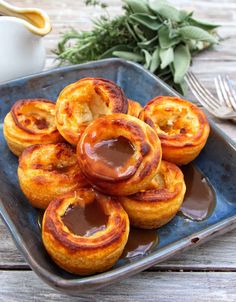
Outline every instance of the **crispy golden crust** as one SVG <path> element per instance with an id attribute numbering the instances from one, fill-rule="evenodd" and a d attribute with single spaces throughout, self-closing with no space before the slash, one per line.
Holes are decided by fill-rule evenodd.
<path id="1" fill-rule="evenodd" d="M 207 119 L 203 111 L 201 110 L 195 105 L 185 100 L 176 97 L 164 96 L 160 96 L 151 100 L 144 108 L 141 112 L 139 118 L 144 121 L 156 130 L 161 141 L 163 154 L 163 159 L 181 165 L 189 163 L 196 158 L 206 143 L 210 129 Z"/>
<path id="2" fill-rule="evenodd" d="M 124 197 L 117 197 L 123 206 L 129 217 L 131 225 L 136 227 L 148 229 L 160 227 L 167 223 L 176 215 L 182 204 L 185 194 L 186 188 L 182 171 L 174 164 L 164 161 L 162 161 L 159 172 L 154 178 L 147 189 L 130 196 Z"/>
<path id="3" fill-rule="evenodd" d="M 59 143 L 57 144 L 44 144 L 31 146 L 25 149 L 19 159 L 18 175 L 21 188 L 31 204 L 35 207 L 45 209 L 51 201 L 63 193 L 68 192 L 78 187 L 82 187 L 89 186 L 83 175 L 79 167 L 75 151 L 71 146 L 65 143 Z"/>
<path id="4" fill-rule="evenodd" d="M 105 271 L 115 264 L 122 253 L 127 241 L 129 232 L 129 221 L 126 213 L 118 202 L 114 202 L 111 198 L 96 194 L 93 190 L 89 189 L 80 189 L 74 192 L 69 193 L 51 202 L 44 214 L 42 226 L 42 236 L 45 247 L 49 254 L 56 263 L 65 270 L 76 274 L 87 275 Z M 97 200 L 105 214 L 109 216 L 105 230 L 99 231 L 88 237 L 75 235 L 65 226 L 61 218 L 71 205 L 80 205 L 83 207 L 88 204 Z"/>
<path id="5" fill-rule="evenodd" d="M 80 137 L 90 122 L 99 117 L 113 113 L 127 113 L 128 102 L 121 88 L 111 81 L 99 78 L 84 78 L 65 87 L 60 94 L 56 103 L 56 121 L 57 127 L 63 137 L 70 143 L 74 145 L 78 143 Z"/>
<path id="6" fill-rule="evenodd" d="M 19 156 L 26 147 L 36 144 L 45 143 L 53 143 L 62 142 L 63 138 L 57 130 L 55 123 L 55 103 L 45 99 L 26 99 L 17 101 L 13 106 L 11 110 L 6 116 L 4 122 L 4 135 L 10 149 L 15 155 Z"/>
<path id="7" fill-rule="evenodd" d="M 135 117 L 123 114 L 115 114 L 97 119 L 90 124 L 86 129 L 79 142 L 77 148 L 78 159 L 81 169 L 89 181 L 97 190 L 113 195 L 126 195 L 133 194 L 145 188 L 157 172 L 161 161 L 161 145 L 156 133 L 151 127 Z M 126 163 L 117 169 L 101 160 L 98 160 L 93 157 L 95 145 L 106 140 L 112 139 L 122 137 L 126 139 L 132 144 L 134 151 Z"/>
<path id="8" fill-rule="evenodd" d="M 126 113 L 130 115 L 138 118 L 140 113 L 142 109 L 142 106 L 140 105 L 141 104 L 133 100 L 129 99 L 128 100 L 128 113 Z"/>

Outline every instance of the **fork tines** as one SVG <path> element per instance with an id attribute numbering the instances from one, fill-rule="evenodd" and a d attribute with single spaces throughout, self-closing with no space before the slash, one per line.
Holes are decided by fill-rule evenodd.
<path id="1" fill-rule="evenodd" d="M 228 75 L 224 76 L 218 75 L 215 79 L 215 84 L 218 97 L 223 106 L 223 104 L 225 104 L 230 108 L 231 108 L 234 110 L 236 110 L 236 92 L 233 87 Z"/>
<path id="2" fill-rule="evenodd" d="M 220 108 L 221 104 L 218 102 L 217 98 L 213 96 L 211 92 L 204 87 L 203 86 L 192 72 L 188 72 L 186 76 L 185 75 L 185 79 L 187 83 L 191 89 L 194 95 L 201 104 L 208 109 L 208 111 L 212 112 L 213 111 L 216 109 Z"/>

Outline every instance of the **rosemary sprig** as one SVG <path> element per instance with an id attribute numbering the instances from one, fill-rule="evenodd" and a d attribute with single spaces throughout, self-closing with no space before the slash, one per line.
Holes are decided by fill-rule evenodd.
<path id="1" fill-rule="evenodd" d="M 185 88 L 183 79 L 191 63 L 192 56 L 204 49 L 218 42 L 217 36 L 215 32 L 216 25 L 193 18 L 193 13 L 178 9 L 171 5 L 165 0 L 123 0 L 124 4 L 124 14 L 112 19 L 106 15 L 102 16 L 98 19 L 93 21 L 94 25 L 92 31 L 78 31 L 72 29 L 64 33 L 61 40 L 58 44 L 57 48 L 54 52 L 61 63 L 66 62 L 76 64 L 108 57 L 118 57 L 137 62 L 144 65 L 148 69 L 158 75 L 179 91 L 183 93 Z M 106 10 L 107 5 L 101 1 L 95 0 L 86 0 L 86 5 L 98 5 Z"/>

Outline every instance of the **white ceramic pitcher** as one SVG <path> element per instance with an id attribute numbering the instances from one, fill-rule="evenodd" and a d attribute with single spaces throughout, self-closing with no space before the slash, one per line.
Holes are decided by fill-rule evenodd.
<path id="1" fill-rule="evenodd" d="M 19 8 L 9 4 L 2 0 L 0 0 L 0 76 L 0 82 L 2 82 L 26 75 L 41 71 L 43 69 L 45 62 L 45 49 L 43 44 L 42 37 L 49 33 L 51 29 L 50 21 L 48 15 L 40 9 L 30 8 Z"/>

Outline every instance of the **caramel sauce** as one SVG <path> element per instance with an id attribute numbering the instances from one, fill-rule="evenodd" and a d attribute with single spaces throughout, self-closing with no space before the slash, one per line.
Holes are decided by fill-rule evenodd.
<path id="1" fill-rule="evenodd" d="M 40 119 L 36 119 L 35 121 L 35 124 L 39 130 L 47 129 L 49 125 L 46 119 L 44 118 Z"/>
<path id="2" fill-rule="evenodd" d="M 180 214 L 192 220 L 199 221 L 206 219 L 212 212 L 215 206 L 216 199 L 215 197 L 215 193 L 211 185 L 200 171 L 193 166 L 195 165 L 190 164 L 182 168 L 186 185 L 186 192 L 184 201 L 182 206 L 180 210 Z"/>
<path id="3" fill-rule="evenodd" d="M 72 166 L 67 166 L 61 165 L 57 164 L 59 165 L 49 165 L 49 166 L 47 170 L 51 172 L 51 171 L 55 171 L 59 173 L 68 173 L 70 171 L 71 167 Z"/>
<path id="4" fill-rule="evenodd" d="M 133 257 L 141 256 L 145 255 L 149 253 L 158 245 L 159 241 L 158 235 L 156 230 L 148 230 L 132 228 L 130 230 L 128 241 L 122 254 L 121 258 L 126 259 L 135 258 Z"/>
<path id="5" fill-rule="evenodd" d="M 97 201 L 94 201 L 83 208 L 79 205 L 71 206 L 67 209 L 65 213 L 61 218 L 63 222 L 71 232 L 75 234 L 75 235 L 88 237 L 91 236 L 97 232 L 105 229 L 109 217 L 105 215 Z"/>
<path id="6" fill-rule="evenodd" d="M 98 143 L 94 146 L 94 152 L 96 156 L 98 159 L 103 161 L 108 165 L 117 167 L 121 167 L 125 165 L 126 163 L 134 153 L 134 149 L 130 141 L 124 137 L 121 136 L 119 137 L 108 140 L 105 140 Z"/>

